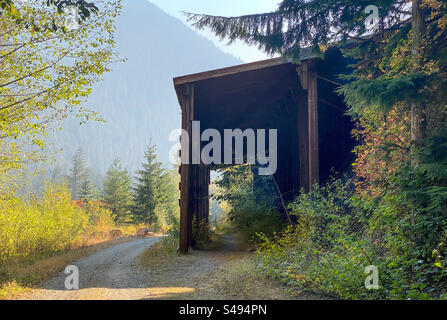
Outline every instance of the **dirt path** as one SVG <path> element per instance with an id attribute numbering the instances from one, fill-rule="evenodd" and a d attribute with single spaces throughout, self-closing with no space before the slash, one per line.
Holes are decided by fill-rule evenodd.
<path id="1" fill-rule="evenodd" d="M 325 299 L 327 298 L 305 293 L 293 296 L 276 283 L 262 279 L 256 271 L 257 260 L 245 250 L 240 250 L 238 242 L 230 235 L 222 235 L 223 245 L 216 251 L 193 251 L 186 256 L 176 256 L 167 264 L 155 265 L 147 270 L 147 282 L 150 294 L 150 299 L 204 300 L 292 300 Z"/>
<path id="2" fill-rule="evenodd" d="M 67 276 L 62 271 L 58 276 L 43 284 L 40 288 L 33 291 L 21 299 L 40 300 L 73 300 L 106 299 L 140 299 L 147 296 L 146 291 L 145 279 L 146 279 L 144 272 L 135 266 L 136 258 L 142 254 L 145 250 L 161 239 L 158 237 L 133 241 L 110 247 L 73 263 L 79 270 L 79 286 L 80 290 L 66 290 L 64 284 Z"/>
<path id="3" fill-rule="evenodd" d="M 238 261 L 243 257 L 247 256 L 246 251 L 238 251 L 238 245 L 232 236 L 223 235 L 223 244 L 218 250 L 208 251 L 191 251 L 187 256 L 174 256 L 167 264 L 157 265 L 147 269 L 147 282 L 151 292 L 151 299 L 201 299 L 210 300 L 228 299 L 227 293 L 224 293 L 221 287 L 220 269 L 232 261 Z"/>
<path id="4" fill-rule="evenodd" d="M 219 250 L 211 251 L 193 251 L 187 255 L 174 255 L 170 258 L 168 263 L 156 264 L 150 267 L 140 267 L 138 258 L 146 249 L 161 239 L 155 238 L 142 239 L 113 246 L 73 263 L 79 270 L 79 290 L 66 290 L 64 284 L 67 276 L 62 272 L 54 278 L 20 299 L 37 300 L 110 300 L 168 299 L 198 299 L 202 300 L 215 299 L 291 299 L 284 291 L 270 282 L 258 280 L 252 271 L 254 269 L 246 266 L 250 263 L 250 255 L 244 251 L 238 251 L 238 245 L 232 236 L 223 235 L 223 244 Z M 312 296 L 303 295 L 295 298 L 302 299 L 316 298 Z"/>

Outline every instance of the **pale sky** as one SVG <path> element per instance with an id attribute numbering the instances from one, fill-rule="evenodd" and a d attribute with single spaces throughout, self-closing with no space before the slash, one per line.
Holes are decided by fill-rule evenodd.
<path id="1" fill-rule="evenodd" d="M 238 16 L 242 15 L 267 12 L 276 10 L 281 0 L 148 0 L 166 12 L 180 19 L 186 23 L 186 18 L 180 13 L 184 11 L 195 13 L 201 13 L 225 16 Z M 239 58 L 245 62 L 250 62 L 270 58 L 266 54 L 257 49 L 257 47 L 250 47 L 240 42 L 237 42 L 228 47 L 225 41 L 220 42 L 218 38 L 208 31 L 200 31 L 199 33 L 211 40 L 221 49 L 225 52 L 229 53 Z"/>

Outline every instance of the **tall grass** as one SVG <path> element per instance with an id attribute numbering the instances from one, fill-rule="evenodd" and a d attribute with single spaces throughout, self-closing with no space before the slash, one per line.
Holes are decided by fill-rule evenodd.
<path id="1" fill-rule="evenodd" d="M 24 261 L 28 259 L 34 260 L 71 249 L 83 247 L 105 241 L 110 240 L 110 231 L 114 229 L 121 229 L 123 236 L 135 236 L 138 228 L 148 226 L 124 225 L 117 226 L 110 211 L 100 202 L 96 201 L 85 202 L 81 201 L 71 201 L 70 193 L 66 185 L 47 185 L 44 195 L 38 198 L 33 196 L 19 197 L 10 196 L 5 199 L 0 200 L 0 267 L 6 263 L 13 261 Z"/>
<path id="2" fill-rule="evenodd" d="M 61 185 L 49 185 L 41 199 L 22 199 L 14 197 L 0 202 L 0 263 L 4 263 L 9 260 L 15 258 L 26 258 L 38 253 L 42 254 L 61 251 L 69 248 L 77 241 L 79 241 L 82 234 L 86 229 L 88 225 L 89 219 L 88 215 L 78 206 L 71 203 L 70 194 L 65 186 Z"/>
<path id="3" fill-rule="evenodd" d="M 149 226 L 126 225 L 117 226 L 110 211 L 99 201 L 71 201 L 70 193 L 65 185 L 48 185 L 42 197 L 37 198 L 33 196 L 19 197 L 3 195 L 0 201 L 0 299 L 8 299 L 20 294 L 42 281 L 54 276 L 69 263 L 76 260 L 85 255 L 89 255 L 110 245 L 117 244 L 134 238 L 128 236 L 135 236 L 138 228 Z M 110 230 L 120 229 L 124 238 L 111 240 Z"/>

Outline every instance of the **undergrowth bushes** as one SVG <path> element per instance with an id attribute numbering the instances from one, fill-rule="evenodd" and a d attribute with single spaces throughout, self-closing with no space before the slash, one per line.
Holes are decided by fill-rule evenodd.
<path id="1" fill-rule="evenodd" d="M 224 209 L 226 216 L 226 225 L 228 230 L 241 236 L 242 240 L 249 242 L 256 240 L 256 233 L 261 231 L 266 235 L 271 236 L 279 232 L 283 229 L 285 220 L 278 209 L 279 199 L 278 194 L 271 176 L 259 176 L 255 174 L 256 168 L 250 165 L 241 165 L 232 167 L 226 168 L 220 170 L 220 177 L 215 183 L 217 187 L 217 191 L 214 197 Z"/>
<path id="2" fill-rule="evenodd" d="M 348 179 L 335 180 L 324 186 L 316 186 L 311 193 L 301 195 L 290 206 L 291 213 L 297 217 L 297 224 L 288 228 L 279 236 L 272 238 L 261 234 L 257 235 L 262 242 L 257 252 L 262 260 L 261 272 L 293 288 L 310 290 L 330 294 L 347 299 L 413 299 L 446 298 L 445 245 L 445 230 L 440 228 L 437 215 L 421 215 L 404 209 L 409 200 L 401 189 L 400 180 L 396 177 L 395 193 L 387 193 L 386 198 L 361 198 L 354 193 L 354 182 Z M 365 286 L 365 268 L 368 264 L 378 266 L 380 287 L 378 290 L 367 290 Z M 420 242 L 415 241 L 429 235 L 430 239 Z"/>
<path id="3" fill-rule="evenodd" d="M 256 233 L 260 231 L 269 236 L 271 236 L 281 231 L 284 225 L 284 222 L 278 210 L 259 206 L 260 207 L 255 206 L 251 208 L 247 206 L 247 207 L 232 210 L 230 224 L 232 231 L 240 235 L 245 242 L 257 241 Z"/>
<path id="4" fill-rule="evenodd" d="M 49 186 L 42 199 L 30 199 L 26 201 L 22 199 L 14 198 L 0 203 L 0 262 L 4 262 L 9 259 L 19 257 L 27 257 L 33 254 L 53 252 L 68 249 L 72 244 L 78 240 L 88 224 L 89 218 L 82 209 L 71 204 L 70 195 L 66 188 L 59 186 Z"/>
<path id="5" fill-rule="evenodd" d="M 98 233 L 108 236 L 108 232 L 114 225 L 110 212 L 96 203 L 80 204 L 71 201 L 70 193 L 64 185 L 49 185 L 41 198 L 26 197 L 26 199 L 14 197 L 0 201 L 0 265 L 12 259 L 18 258 L 23 259 L 38 255 L 43 255 L 69 249 L 75 246 L 80 245 L 93 234 Z"/>

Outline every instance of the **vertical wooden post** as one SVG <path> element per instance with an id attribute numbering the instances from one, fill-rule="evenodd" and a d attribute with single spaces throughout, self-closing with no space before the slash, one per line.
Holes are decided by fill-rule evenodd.
<path id="1" fill-rule="evenodd" d="M 208 223 L 209 209 L 209 171 L 208 167 L 202 164 L 198 169 L 197 193 L 198 203 L 198 209 L 197 207 L 198 216 L 201 222 Z"/>
<path id="2" fill-rule="evenodd" d="M 319 147 L 318 124 L 318 82 L 316 66 L 316 62 L 309 62 L 308 73 L 308 127 L 309 149 L 309 179 L 310 189 L 315 184 L 319 182 Z"/>
<path id="3" fill-rule="evenodd" d="M 200 228 L 204 224 L 208 224 L 209 208 L 209 178 L 208 173 L 209 171 L 206 165 L 200 164 L 202 165 L 191 165 L 192 169 L 191 173 L 192 177 L 190 188 L 192 195 L 190 198 L 192 202 L 191 205 L 191 213 L 195 218 L 194 224 L 192 224 L 192 228 Z M 192 237 L 191 246 L 194 248 L 196 244 L 194 237 Z"/>
<path id="4" fill-rule="evenodd" d="M 210 180 L 210 171 L 208 167 L 204 166 L 203 171 L 204 169 L 204 174 L 203 179 L 202 181 L 204 190 L 203 195 L 203 210 L 204 216 L 206 223 L 209 223 L 209 216 L 210 212 L 209 208 L 210 198 L 209 190 Z"/>
<path id="5" fill-rule="evenodd" d="M 300 183 L 300 187 L 304 189 L 307 193 L 310 189 L 309 168 L 309 139 L 308 132 L 309 134 L 308 126 L 308 122 L 307 101 L 303 99 L 298 100 L 301 102 L 298 106 L 298 118 L 299 152 L 299 158 Z"/>
<path id="6" fill-rule="evenodd" d="M 305 192 L 309 192 L 310 188 L 309 167 L 309 130 L 308 126 L 309 122 L 308 115 L 308 103 L 307 94 L 305 97 L 303 91 L 301 95 L 296 95 L 295 100 L 298 110 L 298 126 L 299 148 L 299 161 L 300 183 L 300 188 L 304 188 Z M 307 91 L 308 89 L 308 62 L 304 61 L 297 70 L 299 77 L 301 88 L 302 90 Z"/>
<path id="7" fill-rule="evenodd" d="M 197 226 L 199 222 L 198 209 L 198 183 L 199 165 L 190 165 L 190 175 L 189 186 L 188 209 L 188 236 L 190 239 L 189 243 L 191 247 L 195 247 L 195 240 L 193 236 L 193 228 Z M 194 227 L 194 221 L 197 224 Z"/>
<path id="8" fill-rule="evenodd" d="M 179 249 L 180 253 L 187 253 L 192 243 L 192 215 L 193 193 L 191 189 L 191 182 L 194 180 L 191 163 L 191 141 L 182 141 L 182 154 L 187 147 L 189 151 L 189 159 L 188 163 L 182 163 L 180 167 L 181 180 L 180 187 L 180 226 Z M 182 118 L 182 129 L 188 132 L 190 139 L 191 137 L 191 122 L 194 118 L 194 85 L 185 85 L 182 97 L 181 96 Z"/>
<path id="9" fill-rule="evenodd" d="M 189 214 L 188 205 L 188 193 L 189 171 L 189 165 L 183 163 L 180 168 L 181 180 L 180 189 L 180 225 L 179 248 L 180 253 L 187 253 L 189 249 L 191 242 L 188 231 L 189 219 L 188 212 Z"/>

